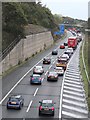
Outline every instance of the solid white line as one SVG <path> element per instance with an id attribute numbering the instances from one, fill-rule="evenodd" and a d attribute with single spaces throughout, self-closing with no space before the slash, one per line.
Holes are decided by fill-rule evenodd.
<path id="1" fill-rule="evenodd" d="M 31 106 L 33 101 L 31 100 L 29 105 L 26 111 L 27 112 L 29 112 L 29 110 Z"/>
<path id="2" fill-rule="evenodd" d="M 39 89 L 38 87 L 35 91 L 34 95 L 35 97 Z"/>
<path id="3" fill-rule="evenodd" d="M 48 68 L 51 69 L 52 65 Z"/>
<path id="4" fill-rule="evenodd" d="M 55 62 L 54 60 L 53 65 Z"/>
<path id="5" fill-rule="evenodd" d="M 42 83 L 44 79 L 45 78 L 42 78 Z"/>
<path id="6" fill-rule="evenodd" d="M 46 71 L 45 76 L 47 75 L 48 71 Z"/>

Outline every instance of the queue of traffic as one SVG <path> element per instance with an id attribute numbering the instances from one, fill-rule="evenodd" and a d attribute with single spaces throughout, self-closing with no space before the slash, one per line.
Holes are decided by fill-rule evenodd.
<path id="1" fill-rule="evenodd" d="M 75 33 L 74 31 L 70 31 L 74 36 L 69 37 L 67 41 L 63 44 L 62 43 L 59 47 L 60 51 L 61 49 L 65 49 L 65 47 L 67 47 L 67 51 L 66 49 L 63 54 L 59 56 L 58 55 L 58 50 L 54 50 L 51 52 L 52 56 L 53 56 L 57 55 L 57 59 L 56 66 L 55 65 L 54 70 L 47 73 L 47 82 L 50 81 L 54 81 L 58 82 L 58 78 L 59 76 L 63 76 L 65 71 L 67 68 L 67 66 L 68 62 L 73 54 L 75 49 L 76 49 L 78 44 L 79 44 L 80 41 L 82 41 L 82 37 L 81 33 Z M 54 106 L 55 102 L 52 100 L 43 100 L 38 102 L 40 103 L 39 107 L 39 116 L 41 116 L 43 114 L 49 114 L 53 116 L 54 116 L 55 112 L 55 108 Z M 33 84 L 37 84 L 41 85 L 43 80 L 42 75 L 44 73 L 44 69 L 43 65 L 42 66 L 38 66 L 38 65 L 33 68 L 33 73 L 34 74 L 30 75 L 30 82 L 31 86 Z M 7 109 L 13 108 L 16 109 L 20 109 L 22 108 L 24 104 L 24 100 L 22 96 L 23 95 L 14 95 L 10 96 L 7 102 Z M 46 65 L 49 64 L 47 65 L 51 64 L 51 58 L 47 57 L 46 57 L 42 59 L 44 60 L 43 61 L 42 64 Z"/>

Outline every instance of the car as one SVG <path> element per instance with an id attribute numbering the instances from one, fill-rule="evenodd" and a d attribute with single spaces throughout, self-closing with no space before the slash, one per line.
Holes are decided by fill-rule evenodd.
<path id="1" fill-rule="evenodd" d="M 33 70 L 33 74 L 43 74 L 44 72 L 43 66 L 35 66 Z"/>
<path id="2" fill-rule="evenodd" d="M 66 49 L 70 51 L 71 51 L 72 55 L 74 51 L 73 52 L 73 48 L 69 47 L 71 48 Z"/>
<path id="3" fill-rule="evenodd" d="M 51 59 L 49 57 L 45 57 L 43 60 L 43 64 L 50 64 L 51 63 Z"/>
<path id="4" fill-rule="evenodd" d="M 68 62 L 68 59 L 66 55 L 62 55 L 64 56 L 60 56 L 57 58 L 57 62 L 63 62 L 61 61 L 65 62 Z"/>
<path id="5" fill-rule="evenodd" d="M 64 42 L 64 46 L 68 46 L 68 43 L 66 42 Z"/>
<path id="6" fill-rule="evenodd" d="M 56 67 L 55 69 L 55 73 L 56 71 L 58 75 L 63 75 L 64 74 L 64 70 L 63 67 Z"/>
<path id="7" fill-rule="evenodd" d="M 73 55 L 72 54 L 70 50 L 66 50 L 64 53 L 64 54 L 68 54 L 69 58 Z"/>
<path id="8" fill-rule="evenodd" d="M 13 108 L 14 109 L 21 109 L 23 107 L 24 103 L 24 98 L 20 95 L 10 95 L 12 96 L 8 98 L 10 99 L 7 101 L 7 109 Z"/>
<path id="9" fill-rule="evenodd" d="M 58 76 L 57 72 L 53 71 L 49 71 L 51 72 L 48 72 L 47 79 L 47 81 L 58 81 Z"/>
<path id="10" fill-rule="evenodd" d="M 65 48 L 64 44 L 61 44 L 60 47 L 60 49 L 65 49 Z"/>
<path id="11" fill-rule="evenodd" d="M 58 54 L 58 50 L 53 50 L 52 53 L 52 55 L 57 55 Z"/>
<path id="12" fill-rule="evenodd" d="M 69 60 L 69 55 L 68 54 L 64 54 L 60 57 L 64 58 L 68 58 L 66 59 Z"/>
<path id="13" fill-rule="evenodd" d="M 42 81 L 42 79 L 40 75 L 38 74 L 34 74 L 30 76 L 30 84 L 37 84 L 41 85 Z"/>
<path id="14" fill-rule="evenodd" d="M 54 106 L 55 102 L 52 101 L 54 100 L 43 100 L 38 102 L 40 103 L 39 107 L 39 116 L 42 116 L 40 115 L 46 114 L 54 116 L 55 112 L 55 107 Z"/>

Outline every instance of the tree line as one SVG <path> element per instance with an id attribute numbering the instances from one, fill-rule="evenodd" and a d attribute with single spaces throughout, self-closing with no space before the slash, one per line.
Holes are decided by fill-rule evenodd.
<path id="1" fill-rule="evenodd" d="M 45 5 L 43 6 L 41 2 L 35 3 L 37 2 L 3 2 L 2 5 L 2 48 L 3 50 L 13 42 L 13 40 L 22 38 L 25 36 L 24 27 L 25 26 L 29 24 L 39 25 L 44 27 L 47 28 L 53 32 L 58 30 L 58 24 L 63 23 L 65 21 L 70 21 L 70 23 L 74 23 L 76 21 L 72 18 L 68 17 L 63 17 L 59 15 L 55 14 L 54 16 L 51 12 L 50 9 L 45 6 Z"/>

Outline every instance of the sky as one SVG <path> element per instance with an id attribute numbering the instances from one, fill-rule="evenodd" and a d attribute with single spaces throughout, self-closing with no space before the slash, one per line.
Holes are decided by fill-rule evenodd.
<path id="1" fill-rule="evenodd" d="M 90 8 L 88 11 L 88 3 L 90 0 L 40 0 L 42 4 L 49 8 L 53 14 L 62 14 L 60 15 L 71 17 L 77 19 L 87 20 L 88 18 L 89 15 L 90 17 L 90 13 L 87 12 L 90 11 Z"/>

